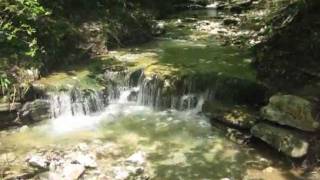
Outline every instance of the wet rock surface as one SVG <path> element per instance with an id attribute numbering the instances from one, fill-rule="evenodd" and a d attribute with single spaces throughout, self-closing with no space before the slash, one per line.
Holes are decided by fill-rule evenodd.
<path id="1" fill-rule="evenodd" d="M 291 157 L 297 158 L 305 156 L 308 152 L 309 144 L 305 138 L 294 131 L 275 126 L 263 123 L 260 123 L 256 125 L 251 129 L 251 133 L 256 137 L 262 140 L 274 148 L 283 153 Z"/>
<path id="2" fill-rule="evenodd" d="M 40 99 L 32 102 L 28 102 L 24 104 L 22 108 L 19 112 L 18 117 L 19 117 L 18 121 L 23 124 L 25 124 L 47 120 L 50 118 L 50 105 L 49 101 L 45 100 L 40 100 Z"/>

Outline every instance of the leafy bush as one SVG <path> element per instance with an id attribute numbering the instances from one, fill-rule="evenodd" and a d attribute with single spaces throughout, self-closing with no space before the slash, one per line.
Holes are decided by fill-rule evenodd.
<path id="1" fill-rule="evenodd" d="M 37 37 L 37 26 L 40 19 L 50 14 L 51 13 L 41 6 L 37 0 L 2 0 L 0 3 L 0 44 L 2 44 L 0 51 L 1 55 L 11 57 L 11 60 L 19 60 L 20 62 L 23 60 L 29 60 L 25 63 L 31 64 L 38 63 L 38 57 L 42 50 L 39 44 Z"/>

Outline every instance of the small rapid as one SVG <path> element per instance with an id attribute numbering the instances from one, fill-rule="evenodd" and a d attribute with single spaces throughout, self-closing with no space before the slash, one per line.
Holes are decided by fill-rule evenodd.
<path id="1" fill-rule="evenodd" d="M 115 121 L 121 117 L 146 113 L 156 111 L 163 107 L 163 102 L 165 101 L 169 102 L 166 109 L 183 113 L 196 115 L 201 112 L 202 105 L 208 96 L 208 92 L 196 94 L 191 92 L 191 84 L 187 85 L 180 96 L 176 96 L 173 94 L 167 97 L 162 96 L 163 87 L 160 80 L 141 79 L 142 75 L 140 78 L 137 85 L 132 87 L 128 86 L 130 79 L 119 79 L 119 77 L 127 78 L 121 71 L 119 74 L 113 73 L 107 73 L 109 79 L 116 80 L 121 83 L 113 83 L 113 87 L 107 91 L 81 90 L 75 88 L 68 91 L 55 92 L 50 94 L 48 100 L 50 101 L 51 111 L 50 127 L 53 131 L 53 133 L 61 133 L 74 131 L 84 129 L 90 129 L 97 128 L 101 122 L 106 119 L 109 121 Z"/>

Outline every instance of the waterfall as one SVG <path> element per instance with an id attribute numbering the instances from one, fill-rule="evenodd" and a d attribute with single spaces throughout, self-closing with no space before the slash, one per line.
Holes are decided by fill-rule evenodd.
<path id="1" fill-rule="evenodd" d="M 65 91 L 57 93 L 53 93 L 50 97 L 51 107 L 51 113 L 53 118 L 64 116 L 86 116 L 103 111 L 108 104 L 121 104 L 132 103 L 157 109 L 166 109 L 189 110 L 199 108 L 205 99 L 209 98 L 210 95 L 214 95 L 214 91 L 210 94 L 211 91 L 207 90 L 203 92 L 197 92 L 192 79 L 188 78 L 182 80 L 175 84 L 171 84 L 167 80 L 163 80 L 156 76 L 146 77 L 141 70 L 139 75 L 135 74 L 135 80 L 131 75 L 137 72 L 130 74 L 123 71 L 118 72 L 106 72 L 105 74 L 108 86 L 105 91 L 81 90 L 75 88 L 69 91 Z"/>
<path id="2" fill-rule="evenodd" d="M 73 90 L 66 92 L 61 92 L 50 95 L 51 109 L 51 116 L 56 118 L 60 116 L 89 115 L 96 112 L 101 112 L 104 108 L 106 104 L 106 100 L 104 95 L 102 94 L 104 93 L 88 90 L 86 90 L 82 91 L 77 89 L 73 89 Z"/>
<path id="3" fill-rule="evenodd" d="M 168 108 L 180 110 L 190 110 L 200 106 L 199 103 L 202 103 L 201 99 L 206 99 L 209 95 L 208 90 L 201 92 L 197 92 L 194 84 L 194 80 L 190 78 L 186 78 L 180 81 L 176 81 L 174 85 L 168 80 L 163 80 L 157 76 L 147 77 L 141 75 L 138 85 L 139 90 L 137 99 L 137 103 L 143 105 L 152 107 L 158 109 L 166 109 Z"/>
<path id="4" fill-rule="evenodd" d="M 52 93 L 49 97 L 51 104 L 51 114 L 53 127 L 55 131 L 61 132 L 70 131 L 79 128 L 86 128 L 95 127 L 102 119 L 115 120 L 121 116 L 134 113 L 145 112 L 154 109 L 160 110 L 171 109 L 182 111 L 195 114 L 201 112 L 203 102 L 210 97 L 211 91 L 196 91 L 196 85 L 193 79 L 187 78 L 177 81 L 171 82 L 168 80 L 164 80 L 156 76 L 146 77 L 142 71 L 136 71 L 131 74 L 125 71 L 116 72 L 116 71 L 104 73 L 107 86 L 104 90 L 82 90 L 75 88 L 68 91 L 64 91 Z"/>

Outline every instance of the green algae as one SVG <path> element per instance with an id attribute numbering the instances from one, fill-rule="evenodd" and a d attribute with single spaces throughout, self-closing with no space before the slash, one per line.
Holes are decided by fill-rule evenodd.
<path id="1" fill-rule="evenodd" d="M 104 85 L 99 83 L 99 78 L 103 72 L 107 69 L 117 70 L 121 67 L 132 72 L 142 69 L 146 76 L 156 76 L 163 79 L 182 79 L 187 76 L 208 76 L 217 78 L 221 76 L 231 78 L 242 79 L 248 81 L 255 82 L 256 74 L 250 63 L 251 62 L 249 50 L 245 49 L 239 49 L 232 47 L 222 46 L 217 38 L 205 33 L 198 31 L 192 27 L 195 23 L 191 22 L 183 22 L 184 27 L 176 23 L 179 19 L 175 18 L 166 21 L 167 34 L 153 41 L 140 45 L 115 50 L 101 56 L 87 63 L 76 68 L 72 67 L 57 73 L 52 74 L 44 78 L 38 82 L 50 86 L 56 86 L 77 85 L 86 88 L 98 88 Z M 207 16 L 212 11 L 203 13 L 199 10 L 197 17 L 200 19 Z"/>
<path id="2" fill-rule="evenodd" d="M 183 40 L 164 39 L 145 44 L 138 48 L 137 52 L 131 52 L 127 49 L 118 50 L 113 52 L 111 55 L 122 61 L 129 62 L 132 69 L 144 69 L 145 75 L 156 75 L 162 77 L 176 76 L 181 77 L 189 75 L 205 74 L 208 75 L 212 74 L 217 76 L 220 75 L 242 79 L 246 79 L 250 81 L 255 81 L 255 72 L 248 61 L 250 61 L 250 57 L 247 52 L 229 47 L 222 47 L 214 43 L 189 41 Z"/>

